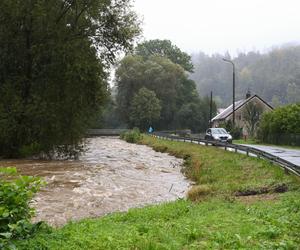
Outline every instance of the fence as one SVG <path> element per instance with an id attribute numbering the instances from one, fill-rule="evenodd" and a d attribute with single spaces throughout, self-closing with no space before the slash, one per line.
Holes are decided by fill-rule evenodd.
<path id="1" fill-rule="evenodd" d="M 274 144 L 279 145 L 287 145 L 296 146 L 300 146 L 300 134 L 269 134 L 265 136 L 262 136 L 262 141 L 266 143 Z"/>

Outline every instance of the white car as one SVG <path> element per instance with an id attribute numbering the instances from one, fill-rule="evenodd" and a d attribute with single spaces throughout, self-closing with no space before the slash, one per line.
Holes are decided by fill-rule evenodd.
<path id="1" fill-rule="evenodd" d="M 210 128 L 206 130 L 205 139 L 208 140 L 213 140 L 223 142 L 232 143 L 232 136 L 223 128 Z"/>

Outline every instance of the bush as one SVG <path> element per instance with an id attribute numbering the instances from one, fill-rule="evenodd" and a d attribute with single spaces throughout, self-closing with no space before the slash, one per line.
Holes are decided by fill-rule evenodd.
<path id="1" fill-rule="evenodd" d="M 274 112 L 264 113 L 261 120 L 258 132 L 258 139 L 263 142 L 275 144 L 298 145 L 300 145 L 300 104 L 293 104 L 275 109 Z"/>
<path id="2" fill-rule="evenodd" d="M 189 190 L 187 195 L 189 200 L 194 201 L 198 201 L 205 196 L 206 196 L 211 193 L 211 188 L 207 185 L 198 185 L 194 186 Z"/>
<path id="3" fill-rule="evenodd" d="M 33 196 L 39 189 L 43 183 L 40 179 L 36 177 L 24 176 L 17 176 L 17 172 L 15 168 L 0 168 L 0 249 L 12 249 L 13 247 L 11 240 L 15 238 L 22 238 L 27 236 L 31 234 L 36 228 L 40 224 L 33 225 L 30 223 L 30 219 L 34 213 L 34 209 L 30 208 L 29 203 Z"/>
<path id="4" fill-rule="evenodd" d="M 233 128 L 229 131 L 233 138 L 234 139 L 238 139 L 242 138 L 242 129 L 238 127 L 235 127 Z"/>
<path id="5" fill-rule="evenodd" d="M 38 154 L 42 151 L 40 146 L 41 145 L 36 142 L 34 142 L 28 145 L 25 145 L 21 146 L 19 152 L 20 156 L 24 158 L 26 157 L 33 156 Z"/>
<path id="6" fill-rule="evenodd" d="M 120 137 L 127 142 L 132 143 L 136 143 L 141 140 L 142 136 L 138 128 L 133 128 L 135 129 L 126 132 L 122 134 L 121 135 Z"/>

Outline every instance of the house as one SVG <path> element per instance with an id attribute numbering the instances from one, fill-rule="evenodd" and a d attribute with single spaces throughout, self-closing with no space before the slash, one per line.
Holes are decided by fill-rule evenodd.
<path id="1" fill-rule="evenodd" d="M 244 135 L 248 135 L 249 126 L 247 126 L 245 119 L 243 116 L 245 115 L 245 110 L 248 105 L 249 104 L 253 104 L 259 107 L 262 113 L 265 112 L 269 112 L 273 110 L 273 107 L 270 105 L 260 97 L 257 95 L 251 95 L 249 91 L 248 91 L 246 95 L 245 99 L 240 100 L 235 102 L 235 126 L 241 128 L 242 128 L 243 132 Z M 233 105 L 231 104 L 230 106 L 223 110 L 212 119 L 212 127 L 219 127 L 221 126 L 228 121 L 232 121 Z"/>

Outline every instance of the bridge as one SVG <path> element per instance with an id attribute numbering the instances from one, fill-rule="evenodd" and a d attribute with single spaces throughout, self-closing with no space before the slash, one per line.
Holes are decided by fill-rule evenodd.
<path id="1" fill-rule="evenodd" d="M 123 133 L 128 131 L 128 129 L 88 129 L 86 133 L 86 134 L 88 137 L 95 136 L 118 136 Z"/>

